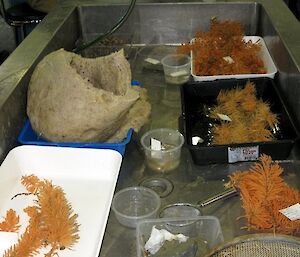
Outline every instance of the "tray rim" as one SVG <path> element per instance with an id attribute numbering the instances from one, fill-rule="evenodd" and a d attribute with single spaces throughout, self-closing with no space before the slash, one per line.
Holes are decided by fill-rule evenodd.
<path id="1" fill-rule="evenodd" d="M 271 78 L 273 79 L 278 71 L 276 66 L 271 56 L 263 38 L 259 36 L 245 36 L 242 38 L 246 41 L 253 40 L 259 41 L 260 39 L 262 47 L 261 49 L 262 59 L 263 60 L 265 65 L 267 66 L 268 70 L 266 73 L 241 74 L 221 75 L 196 75 L 193 70 L 193 54 L 191 50 L 191 75 L 193 79 L 195 82 L 206 81 L 214 81 L 220 79 L 234 79 L 255 78 L 262 78 L 266 77 Z M 191 41 L 191 42 L 196 39 L 194 37 Z M 269 65 L 266 64 L 266 62 L 269 62 Z"/>
<path id="2" fill-rule="evenodd" d="M 199 82 L 194 81 L 188 82 L 181 86 L 181 105 L 182 113 L 178 119 L 179 127 L 181 131 L 186 138 L 185 142 L 185 146 L 190 150 L 195 163 L 197 164 L 210 163 L 224 163 L 224 160 L 228 158 L 227 155 L 228 148 L 241 148 L 245 147 L 258 146 L 260 154 L 266 152 L 270 152 L 270 148 L 276 144 L 278 146 L 284 146 L 284 150 L 282 154 L 286 155 L 287 150 L 291 151 L 295 144 L 300 138 L 298 129 L 287 107 L 283 98 L 280 94 L 276 84 L 274 80 L 269 78 L 264 77 L 262 78 L 253 78 L 217 80 L 213 81 L 203 81 Z M 186 128 L 188 120 L 191 119 L 190 114 L 187 114 L 185 103 L 186 96 L 184 92 L 185 88 L 190 87 L 194 88 L 199 85 L 203 85 L 203 89 L 206 87 L 212 87 L 215 85 L 220 85 L 224 82 L 228 83 L 228 89 L 234 87 L 238 84 L 243 85 L 249 80 L 255 83 L 270 83 L 282 108 L 282 112 L 286 117 L 289 123 L 289 128 L 294 132 L 294 137 L 287 138 L 270 141 L 260 142 L 251 142 L 243 143 L 211 145 L 192 145 L 191 140 L 187 140 L 187 128 Z M 199 156 L 202 151 L 202 154 L 204 150 L 207 154 L 211 154 L 216 150 L 221 156 L 208 158 L 206 155 L 205 159 L 200 157 Z M 282 158 L 287 158 L 287 156 L 281 157 L 276 153 L 279 159 Z M 258 87 L 261 85 L 255 85 Z"/>
<path id="3" fill-rule="evenodd" d="M 22 145 L 11 149 L 0 166 L 0 178 L 8 172 L 10 165 L 17 166 L 17 170 L 13 173 L 9 175 L 18 179 L 14 185 L 16 185 L 21 176 L 29 174 L 37 175 L 41 179 L 53 180 L 48 178 L 50 173 L 47 167 L 44 178 L 39 172 L 25 170 L 26 167 L 22 167 L 22 159 L 26 158 L 26 162 L 28 162 L 27 157 L 38 156 L 51 156 L 51 153 L 54 153 L 54 156 L 48 158 L 51 159 L 59 157 L 58 162 L 67 158 L 67 164 L 63 163 L 54 164 L 62 167 L 58 171 L 64 171 L 61 178 L 56 177 L 57 173 L 53 175 L 56 180 L 60 180 L 65 183 L 67 174 L 67 178 L 78 181 L 78 183 L 82 183 L 82 176 L 78 177 L 74 176 L 70 171 L 68 165 L 72 166 L 71 164 L 71 157 L 76 156 L 75 162 L 82 162 L 82 166 L 85 157 L 87 157 L 95 162 L 102 159 L 103 162 L 106 162 L 106 166 L 109 165 L 109 174 L 110 178 L 98 176 L 97 181 L 102 181 L 109 184 L 110 192 L 107 192 L 106 197 L 103 202 L 103 213 L 101 217 L 100 226 L 97 230 L 97 234 L 94 239 L 96 243 L 92 249 L 89 249 L 89 257 L 98 257 L 102 244 L 107 223 L 113 196 L 116 186 L 122 162 L 122 155 L 117 151 L 110 149 L 80 148 L 62 147 L 27 145 Z M 91 177 L 86 178 L 87 182 L 95 179 L 93 174 L 98 173 L 95 166 L 95 168 L 92 172 Z M 68 200 L 71 204 L 75 202 L 69 201 L 70 192 L 66 192 L 63 187 L 56 182 L 52 183 L 57 186 L 61 186 L 66 194 Z M 65 254 L 61 251 L 60 256 L 73 256 L 74 252 L 71 251 Z M 82 169 L 81 173 L 84 177 L 87 172 Z M 40 163 L 33 161 L 34 166 L 39 166 Z M 80 160 L 82 152 L 85 152 L 84 157 Z M 7 211 L 7 209 L 2 207 L 0 211 Z M 115 160 L 115 163 L 112 165 L 110 160 Z M 62 154 L 63 152 L 68 152 L 64 157 Z M 99 174 L 101 174 L 101 169 L 100 167 Z M 103 158 L 109 156 L 112 158 Z M 81 251 L 84 245 L 81 245 Z M 83 254 L 79 251 L 80 256 Z M 19 158 L 19 162 L 15 161 Z M 80 215 L 81 212 L 76 212 Z M 44 163 L 47 165 L 48 161 Z M 82 205 L 77 203 L 76 205 Z M 86 235 L 86 229 L 85 231 L 85 237 Z"/>
<path id="4" fill-rule="evenodd" d="M 85 148 L 106 149 L 111 149 L 115 150 L 119 152 L 123 155 L 124 154 L 126 145 L 130 142 L 131 138 L 132 138 L 133 130 L 132 128 L 129 129 L 126 136 L 121 142 L 115 143 L 106 143 L 94 142 L 90 143 L 84 142 L 52 142 L 45 139 L 41 137 L 41 140 L 39 140 L 38 136 L 32 127 L 29 118 L 27 118 L 24 125 L 21 130 L 17 138 L 18 142 L 24 145 L 38 145 L 45 146 L 68 147 Z M 27 137 L 28 133 L 33 133 L 33 136 L 37 139 L 35 140 L 26 140 L 26 135 Z"/>

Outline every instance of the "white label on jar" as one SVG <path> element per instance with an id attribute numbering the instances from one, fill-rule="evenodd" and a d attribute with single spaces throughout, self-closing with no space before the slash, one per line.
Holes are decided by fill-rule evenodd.
<path id="1" fill-rule="evenodd" d="M 292 221 L 300 219 L 300 204 L 298 203 L 296 204 L 295 204 L 287 208 L 279 210 L 280 212 Z"/>
<path id="2" fill-rule="evenodd" d="M 154 151 L 151 151 L 151 156 L 152 158 L 156 158 L 158 159 L 162 157 L 161 152 L 162 149 L 162 145 L 161 141 L 158 140 L 154 138 L 151 138 L 150 144 L 151 144 L 150 148 L 152 148 L 150 149 Z"/>
<path id="3" fill-rule="evenodd" d="M 228 163 L 232 163 L 242 161 L 250 161 L 257 160 L 259 156 L 259 146 L 252 146 L 250 147 L 228 147 Z"/>
<path id="4" fill-rule="evenodd" d="M 151 149 L 154 150 L 161 150 L 161 141 L 158 140 L 154 138 L 151 138 Z"/>

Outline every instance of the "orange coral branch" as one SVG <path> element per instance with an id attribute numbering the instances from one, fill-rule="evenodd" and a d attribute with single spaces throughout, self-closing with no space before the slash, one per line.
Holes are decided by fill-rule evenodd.
<path id="1" fill-rule="evenodd" d="M 4 257 L 32 257 L 39 253 L 40 249 L 50 245 L 51 249 L 45 255 L 45 257 L 53 257 L 61 250 L 68 248 L 70 249 L 79 239 L 79 226 L 76 222 L 78 215 L 74 214 L 71 205 L 67 200 L 64 192 L 62 188 L 54 185 L 49 180 L 41 180 L 35 176 L 31 175 L 29 176 L 23 176 L 21 182 L 31 194 L 36 195 L 37 199 L 34 206 L 29 206 L 23 210 L 29 217 L 29 223 L 21 237 L 16 244 L 5 251 Z M 9 225 L 13 229 L 18 227 L 17 222 L 19 219 L 15 214 L 13 210 L 9 210 L 7 215 L 6 222 L 2 225 L 7 227 Z"/>
<path id="2" fill-rule="evenodd" d="M 229 176 L 232 183 L 241 193 L 242 204 L 248 223 L 248 227 L 249 229 L 273 231 L 286 234 L 300 234 L 300 220 L 292 221 L 279 212 L 279 210 L 290 206 L 300 201 L 300 193 L 286 184 L 281 176 L 283 171 L 282 167 L 280 167 L 278 163 L 273 163 L 271 157 L 266 155 L 262 155 L 259 160 L 259 162 L 252 165 L 248 171 L 242 172 L 236 172 Z"/>
<path id="3" fill-rule="evenodd" d="M 29 193 L 35 194 L 40 188 L 41 187 L 43 182 L 36 176 L 34 175 L 31 175 L 27 176 L 22 176 L 21 181 L 21 182 L 25 187 Z"/>
<path id="4" fill-rule="evenodd" d="M 229 90 L 221 90 L 217 97 L 217 105 L 210 111 L 210 116 L 214 118 L 218 118 L 217 113 L 228 115 L 232 121 L 228 123 L 220 120 L 221 124 L 212 128 L 213 138 L 213 144 L 230 144 L 237 143 L 260 142 L 270 141 L 274 139 L 271 130 L 278 122 L 277 116 L 271 112 L 269 104 L 264 102 L 260 99 L 257 99 L 255 85 L 248 81 L 244 88 L 237 88 Z"/>
<path id="5" fill-rule="evenodd" d="M 19 217 L 13 209 L 9 209 L 6 213 L 6 216 L 4 220 L 0 224 L 0 231 L 13 232 L 17 232 L 21 225 L 19 223 Z"/>
<path id="6" fill-rule="evenodd" d="M 253 42 L 244 42 L 243 39 L 244 33 L 241 25 L 239 22 L 231 21 L 226 21 L 220 22 L 216 19 L 212 19 L 210 26 L 210 30 L 206 32 L 202 31 L 196 33 L 195 39 L 193 43 L 184 44 L 178 48 L 177 52 L 188 54 L 192 51 L 193 53 L 193 69 L 196 75 L 206 76 L 211 75 L 245 74 L 256 73 L 265 73 L 266 71 L 264 64 L 259 55 L 261 45 Z M 234 61 L 229 63 L 224 57 L 231 57 Z"/>
<path id="7" fill-rule="evenodd" d="M 18 240 L 17 244 L 14 245 L 7 250 L 6 250 L 4 255 L 2 256 L 5 257 L 33 257 L 34 255 L 39 253 L 39 247 L 40 249 L 43 243 L 40 232 L 39 227 L 41 223 L 40 216 L 37 212 L 33 212 L 32 209 L 28 208 L 32 211 L 30 212 L 26 212 L 30 214 L 29 217 L 30 217 L 29 224 L 19 240 Z"/>

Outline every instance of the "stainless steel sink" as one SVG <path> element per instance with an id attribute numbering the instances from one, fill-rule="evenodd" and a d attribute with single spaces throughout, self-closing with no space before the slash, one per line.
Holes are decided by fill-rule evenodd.
<path id="1" fill-rule="evenodd" d="M 165 53 L 178 44 L 189 41 L 197 31 L 207 29 L 211 17 L 216 16 L 219 20 L 229 19 L 241 21 L 247 35 L 258 35 L 263 37 L 279 71 L 275 80 L 294 117 L 296 124 L 300 127 L 300 115 L 298 111 L 300 103 L 300 25 L 281 0 L 262 0 L 255 3 L 230 1 L 219 3 L 149 3 L 137 4 L 130 18 L 114 36 L 122 40 L 123 44 L 104 46 L 96 45 L 82 52 L 86 56 L 97 56 L 106 54 L 115 49 L 124 47 L 132 68 L 133 79 L 139 80 L 144 88 L 148 89 L 152 110 L 151 119 L 139 134 L 135 134 L 132 141 L 127 147 L 116 190 L 129 186 L 137 185 L 146 179 L 155 179 L 160 177 L 172 182 L 173 188 L 172 192 L 162 199 L 162 205 L 178 202 L 196 203 L 223 190 L 223 184 L 229 174 L 238 169 L 248 168 L 248 163 L 199 166 L 195 166 L 187 149 L 183 148 L 181 163 L 177 169 L 167 175 L 155 173 L 146 167 L 139 142 L 140 134 L 147 129 L 157 127 L 168 127 L 177 128 L 181 109 L 179 88 L 166 85 L 161 70 L 149 69 L 143 66 L 143 59 L 151 53 Z M 72 1 L 50 13 L 22 43 L 0 68 L 0 156 L 2 160 L 6 153 L 17 144 L 16 139 L 26 117 L 26 96 L 29 80 L 35 66 L 46 54 L 60 48 L 71 50 L 84 41 L 88 41 L 105 32 L 120 18 L 128 6 L 122 4 L 104 5 L 99 1 L 83 1 L 77 1 L 79 7 L 73 6 Z M 110 257 L 128 257 L 136 256 L 135 239 L 135 230 L 125 228 L 118 224 L 114 216 L 110 215 L 100 255 Z M 244 225 L 242 220 L 237 222 L 236 218 L 242 215 L 240 200 L 236 197 L 212 205 L 203 209 L 204 214 L 216 216 L 220 219 L 226 241 L 247 232 L 239 229 Z M 297 144 L 293 150 L 288 165 L 298 171 L 299 162 L 294 161 L 300 158 Z M 296 180 L 290 179 L 291 184 L 299 179 L 296 171 Z"/>
<path id="2" fill-rule="evenodd" d="M 279 70 L 279 75 L 276 79 L 281 90 L 287 100 L 298 126 L 300 124 L 299 105 L 300 92 L 298 88 L 299 81 L 300 53 L 300 37 L 299 32 L 300 24 L 281 0 L 267 1 L 262 0 L 254 3 L 240 1 L 236 3 L 232 1 L 209 3 L 147 3 L 137 4 L 130 18 L 116 34 L 131 43 L 138 44 L 169 44 L 185 42 L 189 40 L 197 30 L 207 28 L 211 17 L 215 16 L 221 19 L 232 19 L 239 20 L 244 26 L 246 34 L 251 35 L 255 34 L 264 37 L 270 52 Z M 52 51 L 62 47 L 68 50 L 73 49 L 80 40 L 90 40 L 100 33 L 107 31 L 124 13 L 128 5 L 120 4 L 108 5 L 99 0 L 92 0 L 88 1 L 68 1 L 61 7 L 49 14 L 14 52 L 0 68 L 0 119 L 2 126 L 0 148 L 0 156 L 2 160 L 8 150 L 17 144 L 16 137 L 25 119 L 26 93 L 29 80 L 34 67 L 43 56 Z"/>

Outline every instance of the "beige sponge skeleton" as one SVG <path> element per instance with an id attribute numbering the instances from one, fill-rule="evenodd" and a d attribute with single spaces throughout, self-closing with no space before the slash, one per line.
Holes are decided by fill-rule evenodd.
<path id="1" fill-rule="evenodd" d="M 125 138 L 127 132 L 130 127 L 137 131 L 146 122 L 149 115 L 151 107 L 147 100 L 147 94 L 146 89 L 131 86 L 131 75 L 130 64 L 125 58 L 123 49 L 107 56 L 94 58 L 85 58 L 71 52 L 60 49 L 49 54 L 39 63 L 34 71 L 29 85 L 28 94 L 27 112 L 33 128 L 39 135 L 50 141 L 63 142 L 117 142 Z"/>

